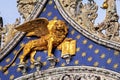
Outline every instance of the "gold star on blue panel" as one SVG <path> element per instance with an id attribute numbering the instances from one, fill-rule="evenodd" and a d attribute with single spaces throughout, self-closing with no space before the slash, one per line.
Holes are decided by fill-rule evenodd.
<path id="1" fill-rule="evenodd" d="M 67 65 L 65 59 L 61 58 L 61 51 L 59 51 L 56 49 L 53 51 L 55 56 L 57 59 L 57 63 L 55 67 L 72 66 L 83 66 L 81 65 L 88 66 L 92 66 L 104 68 L 119 72 L 120 70 L 120 52 L 106 47 L 98 44 L 85 37 L 77 31 L 66 21 L 64 19 L 59 12 L 54 2 L 54 0 L 48 0 L 47 5 L 46 4 L 42 12 L 39 16 L 40 17 L 44 17 L 48 19 L 49 20 L 55 19 L 59 19 L 65 21 L 69 28 L 69 32 L 67 36 L 68 38 L 72 38 L 76 40 L 77 42 L 77 46 L 76 44 L 77 49 L 76 51 L 76 55 L 72 57 L 70 63 L 68 64 Z M 21 71 L 17 68 L 19 63 L 19 55 L 18 57 L 11 67 L 5 72 L 0 71 L 0 76 L 1 80 L 11 80 L 16 78 L 22 76 L 22 73 L 19 72 Z M 20 48 L 20 47 L 26 43 L 30 40 L 35 39 L 35 37 L 24 37 L 16 46 L 10 53 L 10 54 L 3 59 L 0 63 L 0 70 L 12 60 L 16 53 Z M 40 61 L 44 64 L 43 65 L 41 69 L 41 70 L 45 70 L 49 68 L 50 66 L 50 64 L 48 60 L 47 59 L 47 51 L 37 51 L 36 56 L 35 54 L 35 59 Z M 28 74 L 36 71 L 36 70 L 32 64 L 31 66 L 29 59 L 27 61 L 28 71 L 27 69 Z M 22 54 L 22 51 L 19 53 Z"/>

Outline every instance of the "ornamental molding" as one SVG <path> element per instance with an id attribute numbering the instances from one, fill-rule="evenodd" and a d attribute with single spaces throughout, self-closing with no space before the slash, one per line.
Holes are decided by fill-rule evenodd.
<path id="1" fill-rule="evenodd" d="M 96 19 L 98 15 L 97 13 L 98 9 L 98 6 L 94 0 L 88 0 L 88 1 L 85 5 L 82 1 L 84 0 L 65 0 L 67 1 L 61 0 L 54 0 L 59 11 L 66 21 L 68 21 L 68 23 L 72 25 L 76 30 L 88 38 L 97 43 L 114 49 L 119 50 L 120 50 L 120 38 L 119 29 L 120 25 L 118 21 L 119 17 L 116 10 L 116 0 L 104 0 L 102 7 L 103 8 L 106 10 L 106 14 L 105 18 L 102 22 L 97 25 L 94 24 L 94 22 Z"/>
<path id="2" fill-rule="evenodd" d="M 16 46 L 21 39 L 23 38 L 24 35 L 26 34 L 24 32 L 17 32 L 16 34 L 13 38 L 2 50 L 0 50 L 0 62 L 7 55 L 9 54 L 9 52 Z M 44 6 L 47 1 L 47 0 L 39 0 L 39 1 L 35 2 L 36 4 L 34 5 L 34 9 L 30 11 L 30 13 L 29 14 L 27 14 L 27 16 L 25 17 L 26 18 L 25 21 L 29 21 L 29 20 L 34 19 L 37 17 L 44 7 Z M 18 3 L 21 4 L 27 2 L 26 0 L 18 0 Z M 21 14 L 24 16 L 24 14 L 22 14 L 22 11 Z M 31 2 L 32 4 L 33 2 Z M 20 1 L 23 1 L 23 2 Z M 25 1 L 25 2 L 24 1 Z M 28 3 L 29 4 L 29 3 Z M 19 6 L 19 5 L 18 5 Z M 28 16 L 28 17 L 27 16 Z"/>
<path id="3" fill-rule="evenodd" d="M 25 75 L 15 79 L 16 80 L 120 80 L 120 74 L 116 72 L 109 70 L 95 67 L 81 66 L 69 66 L 65 67 L 61 67 L 45 70 L 37 71 L 33 73 Z"/>
<path id="4" fill-rule="evenodd" d="M 34 9 L 36 4 L 38 1 L 39 0 L 17 0 L 17 5 L 18 11 L 20 14 L 20 16 L 21 14 L 23 18 L 26 19 L 27 19 L 27 17 L 31 14 Z"/>

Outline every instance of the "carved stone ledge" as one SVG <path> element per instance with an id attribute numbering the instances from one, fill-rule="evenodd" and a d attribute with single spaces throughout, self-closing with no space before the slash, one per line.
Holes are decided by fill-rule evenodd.
<path id="1" fill-rule="evenodd" d="M 27 75 L 27 65 L 25 64 L 18 64 L 18 68 L 19 68 L 23 75 Z"/>
<path id="2" fill-rule="evenodd" d="M 57 60 L 54 56 L 52 57 L 48 57 L 47 59 L 50 63 L 50 68 L 54 68 L 57 62 Z"/>
<path id="3" fill-rule="evenodd" d="M 21 80 L 25 79 L 32 80 L 30 79 L 37 80 L 81 80 L 81 79 L 85 80 L 89 79 L 90 80 L 120 80 L 120 75 L 119 73 L 104 69 L 100 68 L 93 67 L 83 66 L 68 66 L 66 67 L 62 67 L 51 69 L 46 70 L 32 73 L 21 77 L 14 79 L 17 80 Z"/>
<path id="4" fill-rule="evenodd" d="M 40 70 L 42 66 L 42 62 L 38 61 L 35 61 L 34 66 L 36 67 L 36 71 L 40 71 Z"/>
<path id="5" fill-rule="evenodd" d="M 65 59 L 67 64 L 69 64 L 71 59 L 71 55 L 67 54 L 68 55 L 64 55 L 63 58 L 64 59 Z"/>

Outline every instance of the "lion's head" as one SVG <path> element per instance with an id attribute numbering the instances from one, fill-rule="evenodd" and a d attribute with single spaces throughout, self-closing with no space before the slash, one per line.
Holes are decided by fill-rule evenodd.
<path id="1" fill-rule="evenodd" d="M 53 20 L 49 21 L 49 22 L 48 26 L 47 26 L 50 33 L 54 33 L 56 35 L 66 35 L 68 32 L 68 28 L 64 21 L 60 20 Z"/>

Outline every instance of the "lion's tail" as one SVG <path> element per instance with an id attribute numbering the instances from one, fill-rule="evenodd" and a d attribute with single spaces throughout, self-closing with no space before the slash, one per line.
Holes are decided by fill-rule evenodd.
<path id="1" fill-rule="evenodd" d="M 20 52 L 24 47 L 23 45 L 17 52 L 14 57 L 12 61 L 7 65 L 5 67 L 4 66 L 2 70 L 3 72 L 7 71 L 9 67 L 13 64 Z"/>

